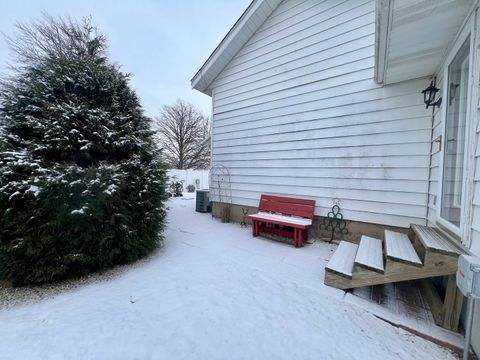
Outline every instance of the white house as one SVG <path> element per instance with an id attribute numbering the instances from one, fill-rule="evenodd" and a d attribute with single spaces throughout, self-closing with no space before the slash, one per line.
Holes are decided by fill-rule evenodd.
<path id="1" fill-rule="evenodd" d="M 388 227 L 402 231 L 415 224 L 436 228 L 468 251 L 480 256 L 480 150 L 478 146 L 479 131 L 480 27 L 479 0 L 348 0 L 254 0 L 192 79 L 192 87 L 211 96 L 213 105 L 212 165 L 221 164 L 230 170 L 232 204 L 238 207 L 257 206 L 261 193 L 316 199 L 316 216 L 325 216 L 336 198 L 340 200 L 340 205 L 354 236 L 360 237 L 362 231 L 377 234 L 377 229 Z M 438 92 L 435 99 L 443 98 L 440 105 L 426 108 L 422 92 L 434 79 Z M 480 351 L 480 329 L 476 325 L 475 345 Z"/>

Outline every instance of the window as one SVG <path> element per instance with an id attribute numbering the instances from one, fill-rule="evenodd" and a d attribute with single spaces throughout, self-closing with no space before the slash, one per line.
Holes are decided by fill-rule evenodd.
<path id="1" fill-rule="evenodd" d="M 470 37 L 468 37 L 460 48 L 448 67 L 448 77 L 446 97 L 446 109 L 445 142 L 443 169 L 442 190 L 441 217 L 457 227 L 460 227 L 461 222 L 464 166 L 465 150 L 465 134 L 467 115 L 468 89 L 469 64 L 470 44 Z"/>

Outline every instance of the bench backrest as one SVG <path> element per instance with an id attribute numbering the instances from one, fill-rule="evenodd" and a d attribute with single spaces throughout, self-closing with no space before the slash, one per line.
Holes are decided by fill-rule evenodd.
<path id="1" fill-rule="evenodd" d="M 314 215 L 315 204 L 315 200 L 311 200 L 276 196 L 263 194 L 261 197 L 259 205 L 259 211 L 271 212 L 276 213 L 280 213 L 284 215 L 290 215 L 313 219 Z"/>

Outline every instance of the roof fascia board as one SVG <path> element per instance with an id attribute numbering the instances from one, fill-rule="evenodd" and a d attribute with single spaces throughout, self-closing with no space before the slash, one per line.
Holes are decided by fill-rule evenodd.
<path id="1" fill-rule="evenodd" d="M 195 75 L 191 80 L 192 88 L 204 92 L 210 84 L 206 82 L 203 76 L 215 63 L 229 45 L 242 31 L 253 14 L 255 13 L 265 0 L 253 0 L 237 21 L 229 31 Z M 201 83 L 203 79 L 203 85 Z"/>

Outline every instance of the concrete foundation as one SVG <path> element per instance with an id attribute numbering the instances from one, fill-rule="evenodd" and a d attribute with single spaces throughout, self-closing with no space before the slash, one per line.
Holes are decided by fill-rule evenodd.
<path id="1" fill-rule="evenodd" d="M 345 240 L 356 243 L 359 243 L 361 236 L 365 235 L 383 240 L 384 238 L 384 232 L 386 229 L 407 234 L 409 229 L 405 228 L 355 221 L 345 220 L 347 224 L 348 234 L 343 234 L 335 233 L 334 240 Z M 212 208 L 212 212 L 214 217 L 224 220 L 226 214 L 229 213 L 229 218 L 227 222 L 239 223 L 243 221 L 243 214 L 242 209 L 248 209 L 248 214 L 253 214 L 257 212 L 259 208 L 240 205 L 214 202 Z M 321 228 L 325 218 L 320 216 L 315 216 L 312 228 L 310 230 L 310 237 L 327 241 L 331 240 L 331 232 Z M 290 239 L 282 239 L 276 236 L 268 236 L 278 240 L 290 243 Z M 252 222 L 247 219 L 246 218 L 246 223 L 250 226 Z"/>

